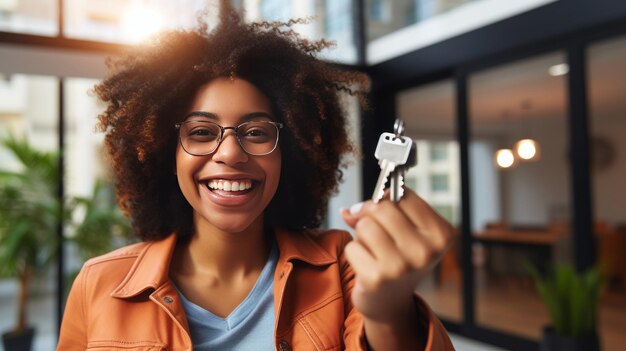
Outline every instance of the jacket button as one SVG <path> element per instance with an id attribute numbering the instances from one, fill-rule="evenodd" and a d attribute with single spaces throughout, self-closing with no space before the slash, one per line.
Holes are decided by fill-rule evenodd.
<path id="1" fill-rule="evenodd" d="M 279 351 L 291 351 L 291 348 L 288 342 L 284 340 L 280 340 L 278 345 L 279 347 L 278 346 Z"/>
<path id="2" fill-rule="evenodd" d="M 173 302 L 174 301 L 171 297 L 167 296 L 163 299 L 165 303 L 169 303 L 168 304 Z"/>

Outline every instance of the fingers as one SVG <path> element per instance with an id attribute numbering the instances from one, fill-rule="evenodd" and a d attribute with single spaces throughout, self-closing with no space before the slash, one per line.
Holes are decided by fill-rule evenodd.
<path id="1" fill-rule="evenodd" d="M 361 243 L 371 254 L 377 261 L 384 261 L 393 260 L 397 253 L 396 244 L 390 236 L 386 233 L 384 229 L 380 224 L 370 217 L 364 217 L 358 221 L 355 228 L 357 241 Z"/>
<path id="2" fill-rule="evenodd" d="M 341 215 L 345 223 L 349 226 L 354 229 L 359 217 L 354 215 L 359 213 L 364 203 L 362 202 L 363 203 L 358 203 L 352 206 L 350 209 L 342 208 L 340 210 Z"/>
<path id="3" fill-rule="evenodd" d="M 397 249 L 398 254 L 402 255 L 413 267 L 423 267 L 436 259 L 451 244 L 452 226 L 440 216 L 422 199 L 408 188 L 402 200 L 397 204 L 387 200 L 383 200 L 377 204 L 370 201 L 355 205 L 349 210 L 343 209 L 341 214 L 345 222 L 356 231 L 357 240 L 362 240 L 361 235 L 368 235 L 363 239 L 363 243 L 374 256 L 380 256 L 376 252 L 382 248 L 390 249 L 387 245 L 382 245 L 380 239 L 373 240 L 374 235 L 367 229 L 375 224 L 385 236 L 390 238 L 389 243 L 393 244 Z"/>
<path id="4" fill-rule="evenodd" d="M 346 258 L 351 265 L 356 274 L 357 282 L 363 287 L 365 291 L 375 291 L 390 281 L 394 281 L 403 277 L 412 269 L 399 251 L 393 241 L 378 224 L 371 218 L 365 217 L 358 222 L 357 227 L 357 238 L 346 246 L 345 250 Z"/>
<path id="5" fill-rule="evenodd" d="M 429 241 L 433 248 L 437 250 L 444 250 L 450 245 L 453 231 L 452 225 L 438 214 L 430 205 L 410 189 L 405 189 L 405 195 L 398 205 L 402 211 L 421 232 L 436 233 L 440 235 L 435 235 L 429 236 Z"/>

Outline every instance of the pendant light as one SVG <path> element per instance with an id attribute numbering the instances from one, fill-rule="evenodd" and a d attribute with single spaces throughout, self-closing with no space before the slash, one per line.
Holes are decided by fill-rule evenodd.
<path id="1" fill-rule="evenodd" d="M 510 169 L 517 165 L 517 161 L 513 150 L 505 146 L 500 148 L 495 152 L 493 161 L 496 167 L 502 169 Z M 509 118 L 509 111 L 504 110 L 501 117 L 502 119 L 502 126 L 511 125 L 507 121 Z"/>
<path id="2" fill-rule="evenodd" d="M 500 168 L 504 169 L 513 168 L 516 164 L 516 159 L 515 155 L 511 149 L 504 148 L 496 151 L 494 160 L 496 165 Z"/>
<path id="3" fill-rule="evenodd" d="M 529 137 L 524 137 L 516 142 L 514 146 L 515 154 L 519 159 L 521 161 L 534 161 L 538 160 L 539 156 L 539 143 L 535 140 Z M 531 119 L 530 116 L 529 111 L 531 107 L 531 100 L 524 100 L 521 107 L 522 109 L 522 115 L 520 116 L 520 120 L 523 118 L 529 119 L 526 124 L 522 123 L 527 131 L 530 129 L 529 124 Z M 529 135 L 528 131 L 526 134 Z"/>
<path id="4" fill-rule="evenodd" d="M 528 138 L 524 138 L 516 142 L 514 147 L 515 153 L 521 160 L 528 161 L 534 161 L 538 159 L 539 153 L 539 144 L 533 139 Z"/>

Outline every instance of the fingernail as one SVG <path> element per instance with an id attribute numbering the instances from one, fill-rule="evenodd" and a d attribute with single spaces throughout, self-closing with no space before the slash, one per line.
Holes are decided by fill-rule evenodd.
<path id="1" fill-rule="evenodd" d="M 354 204 L 350 208 L 350 212 L 353 216 L 354 215 L 358 214 L 361 210 L 363 206 L 364 203 L 362 202 Z"/>

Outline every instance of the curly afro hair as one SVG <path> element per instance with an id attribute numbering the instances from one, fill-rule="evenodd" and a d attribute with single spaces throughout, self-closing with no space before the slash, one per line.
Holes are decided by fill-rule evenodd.
<path id="1" fill-rule="evenodd" d="M 149 44 L 134 49 L 122 56 L 107 61 L 112 74 L 94 88 L 95 93 L 108 107 L 99 117 L 98 128 L 105 133 L 105 145 L 113 166 L 118 203 L 131 220 L 136 235 L 143 240 L 158 240 L 176 231 L 181 239 L 189 238 L 193 233 L 192 208 L 183 197 L 174 174 L 178 133 L 172 126 L 184 118 L 184 114 L 199 87 L 217 77 L 235 77 L 249 81 L 269 98 L 279 120 L 287 126 L 281 132 L 282 171 L 278 190 L 264 214 L 266 225 L 295 230 L 318 227 L 324 218 L 329 197 L 335 192 L 342 177 L 340 167 L 342 154 L 355 151 L 347 138 L 346 115 L 340 102 L 342 93 L 359 96 L 362 103 L 370 81 L 364 73 L 345 71 L 320 60 L 314 55 L 333 44 L 325 40 L 311 41 L 302 38 L 292 29 L 293 25 L 307 21 L 245 23 L 229 1 L 225 0 L 220 4 L 219 24 L 211 31 L 202 19 L 194 30 L 165 32 Z"/>

